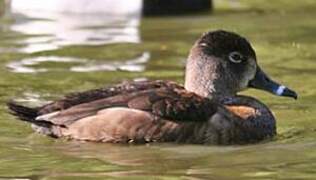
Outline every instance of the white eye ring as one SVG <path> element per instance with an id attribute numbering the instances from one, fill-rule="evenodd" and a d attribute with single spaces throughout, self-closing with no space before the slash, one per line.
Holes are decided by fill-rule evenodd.
<path id="1" fill-rule="evenodd" d="M 231 52 L 228 57 L 229 57 L 229 60 L 234 63 L 241 63 L 243 59 L 243 55 L 240 53 L 236 51 L 232 52 Z"/>

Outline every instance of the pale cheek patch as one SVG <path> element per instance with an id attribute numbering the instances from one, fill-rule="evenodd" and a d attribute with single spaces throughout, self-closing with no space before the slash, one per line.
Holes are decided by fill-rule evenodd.
<path id="1" fill-rule="evenodd" d="M 282 85 L 281 86 L 280 85 L 276 91 L 275 89 L 275 94 L 279 95 L 279 96 L 283 94 L 284 90 L 286 87 Z"/>

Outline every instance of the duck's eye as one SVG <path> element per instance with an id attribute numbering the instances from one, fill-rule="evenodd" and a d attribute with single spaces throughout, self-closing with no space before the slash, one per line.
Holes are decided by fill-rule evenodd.
<path id="1" fill-rule="evenodd" d="M 243 55 L 240 53 L 236 51 L 232 52 L 231 52 L 228 57 L 229 57 L 229 60 L 234 63 L 241 63 L 243 59 Z"/>
<path id="2" fill-rule="evenodd" d="M 208 47 L 208 44 L 206 43 L 200 43 L 200 46 L 203 47 Z"/>

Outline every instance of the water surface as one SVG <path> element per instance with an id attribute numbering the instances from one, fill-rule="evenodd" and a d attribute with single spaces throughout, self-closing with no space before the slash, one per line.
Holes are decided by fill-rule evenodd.
<path id="1" fill-rule="evenodd" d="M 316 50 L 316 3 L 312 0 L 292 1 L 280 0 L 267 3 L 263 0 L 255 1 L 243 0 L 241 1 L 216 1 L 217 8 L 213 14 L 209 13 L 174 17 L 155 17 L 142 19 L 139 24 L 131 23 L 124 18 L 104 21 L 95 18 L 96 25 L 78 26 L 77 19 L 74 28 L 79 33 L 92 32 L 93 38 L 75 39 L 69 36 L 59 36 L 60 29 L 45 29 L 45 33 L 30 33 L 41 24 L 55 24 L 54 19 L 32 19 L 19 16 L 19 21 L 5 18 L 0 21 L 0 99 L 0 178 L 7 179 L 21 178 L 32 179 L 146 179 L 150 178 L 167 179 L 315 179 L 316 173 Z M 300 96 L 297 101 L 279 97 L 255 90 L 249 90 L 242 93 L 255 96 L 271 108 L 277 119 L 278 135 L 274 140 L 253 145 L 239 146 L 214 146 L 158 144 L 136 146 L 130 145 L 117 145 L 57 140 L 34 134 L 28 125 L 19 121 L 7 113 L 5 102 L 13 97 L 20 102 L 34 106 L 39 105 L 60 97 L 66 93 L 104 86 L 126 80 L 151 79 L 169 79 L 183 83 L 183 66 L 189 50 L 193 43 L 202 33 L 211 29 L 226 29 L 235 31 L 247 37 L 256 49 L 259 62 L 263 69 L 276 80 L 296 90 Z"/>

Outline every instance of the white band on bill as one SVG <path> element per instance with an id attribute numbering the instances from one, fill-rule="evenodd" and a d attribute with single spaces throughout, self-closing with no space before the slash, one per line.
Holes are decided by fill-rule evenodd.
<path id="1" fill-rule="evenodd" d="M 283 94 L 284 90 L 286 87 L 282 85 L 280 86 L 279 86 L 277 90 L 276 89 L 275 93 L 280 96 L 281 95 Z"/>

